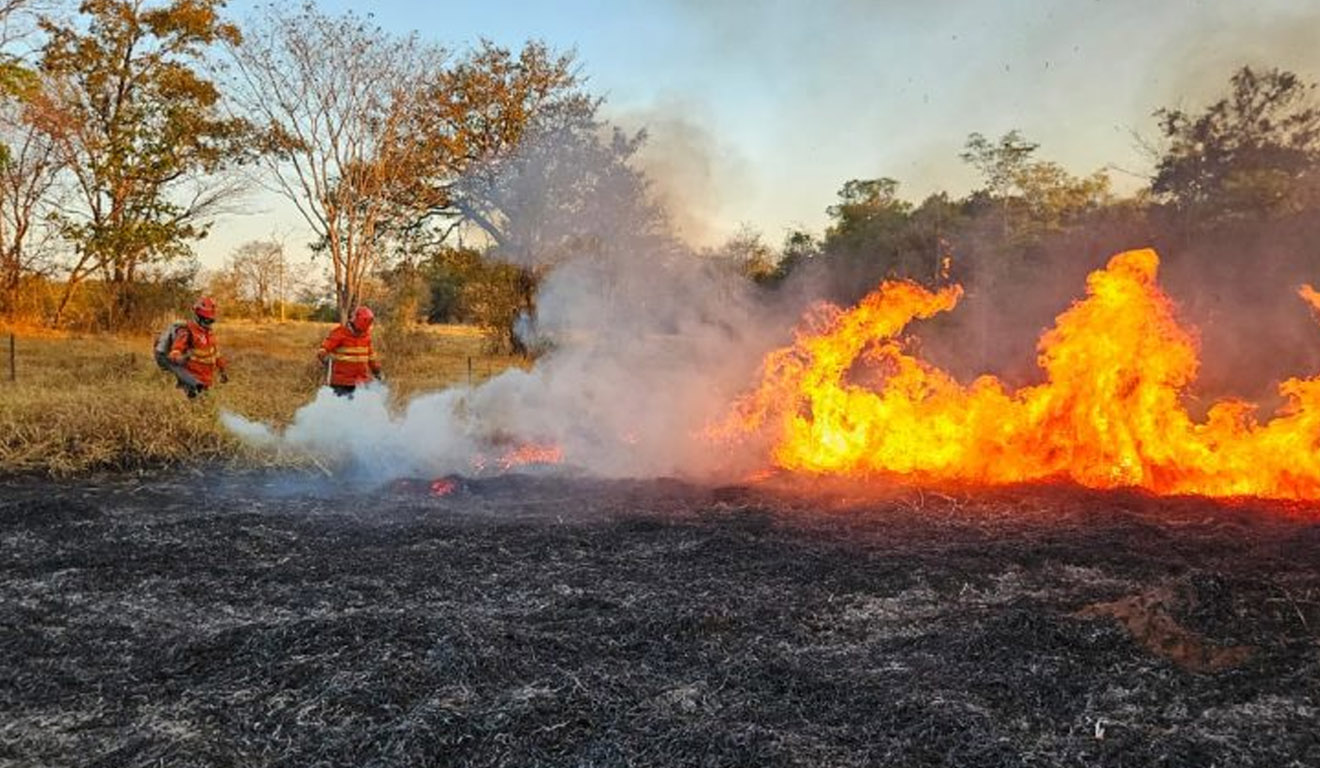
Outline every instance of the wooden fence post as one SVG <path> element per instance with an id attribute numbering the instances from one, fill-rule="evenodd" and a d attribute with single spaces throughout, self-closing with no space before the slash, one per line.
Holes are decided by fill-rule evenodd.
<path id="1" fill-rule="evenodd" d="M 16 348 L 15 335 L 12 331 L 9 335 L 9 358 L 10 382 L 16 382 Z"/>

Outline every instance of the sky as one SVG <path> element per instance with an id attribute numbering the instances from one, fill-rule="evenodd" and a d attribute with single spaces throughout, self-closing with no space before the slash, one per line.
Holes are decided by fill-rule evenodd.
<path id="1" fill-rule="evenodd" d="M 1016 128 L 1038 145 L 1037 158 L 1058 161 L 1076 175 L 1109 168 L 1116 189 L 1130 191 L 1142 185 L 1153 164 L 1146 146 L 1158 138 L 1153 112 L 1160 107 L 1199 109 L 1226 90 L 1229 76 L 1242 65 L 1287 68 L 1314 82 L 1320 78 L 1320 0 L 840 0 L 478 0 L 316 0 L 324 11 L 370 14 L 383 28 L 460 50 L 484 37 L 514 49 L 534 38 L 561 52 L 572 50 L 589 90 L 605 98 L 605 115 L 628 130 L 646 128 L 650 138 L 639 159 L 669 204 L 682 236 L 695 245 L 714 245 L 741 227 L 751 227 L 774 245 L 795 227 L 821 233 L 828 222 L 825 211 L 848 179 L 888 176 L 901 181 L 900 194 L 915 201 L 938 189 L 962 195 L 976 185 L 975 174 L 957 156 L 973 130 L 993 138 Z M 197 249 L 204 266 L 218 266 L 231 251 L 248 240 L 278 237 L 295 253 L 308 238 L 296 212 L 276 199 L 254 195 L 241 215 L 226 215 Z M 230 0 L 230 14 L 241 21 L 260 3 L 251 0 Z"/>

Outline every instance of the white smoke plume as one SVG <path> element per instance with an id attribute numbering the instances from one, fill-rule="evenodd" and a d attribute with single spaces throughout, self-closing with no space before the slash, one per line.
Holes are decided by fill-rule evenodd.
<path id="1" fill-rule="evenodd" d="M 615 477 L 676 475 L 708 478 L 749 468 L 765 457 L 732 455 L 701 437 L 704 425 L 724 414 L 738 392 L 750 384 L 764 351 L 782 340 L 798 315 L 796 308 L 773 310 L 731 266 L 693 255 L 670 236 L 648 198 L 644 179 L 623 162 L 633 151 L 620 133 L 602 136 L 599 124 L 569 120 L 477 182 L 472 199 L 488 201 L 487 213 L 504 221 L 506 234 L 495 256 L 541 270 L 543 276 L 527 332 L 552 341 L 552 349 L 529 371 L 510 369 L 477 386 L 460 386 L 415 397 L 398 412 L 390 412 L 385 390 L 368 386 L 351 399 L 335 397 L 327 388 L 299 412 L 283 434 L 229 413 L 223 423 L 251 444 L 308 452 L 350 474 L 375 481 L 483 471 L 508 450 L 527 444 L 557 446 L 562 458 L 557 470 Z"/>

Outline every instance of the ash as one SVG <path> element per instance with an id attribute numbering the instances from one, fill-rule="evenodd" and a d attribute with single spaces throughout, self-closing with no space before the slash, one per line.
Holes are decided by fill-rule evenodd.
<path id="1" fill-rule="evenodd" d="M 881 491 L 774 484 L 713 488 L 666 480 L 614 481 L 530 476 L 404 481 L 371 492 L 313 477 L 233 472 L 88 479 L 70 483 L 10 477 L 0 487 L 0 766 L 174 766 L 1316 766 L 1320 755 L 1320 514 L 1304 505 L 1174 499 L 1053 487 Z"/>

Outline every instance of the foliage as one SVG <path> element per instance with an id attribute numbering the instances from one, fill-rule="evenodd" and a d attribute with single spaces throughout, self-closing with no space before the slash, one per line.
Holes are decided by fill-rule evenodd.
<path id="1" fill-rule="evenodd" d="M 764 242 L 761 233 L 747 224 L 743 225 L 710 255 L 726 264 L 736 273 L 754 282 L 763 283 L 771 281 L 777 273 L 777 258 L 772 248 Z"/>
<path id="2" fill-rule="evenodd" d="M 19 290 L 26 276 L 49 273 L 56 266 L 61 244 L 58 227 L 53 221 L 66 197 L 58 182 L 67 168 L 51 135 L 42 128 L 48 122 L 50 106 L 40 97 L 39 79 L 35 74 L 24 70 L 21 77 L 16 74 L 0 92 L 0 199 L 0 314 L 14 314 L 21 301 Z"/>
<path id="3" fill-rule="evenodd" d="M 501 319 L 498 326 L 487 326 L 501 343 L 524 354 L 523 336 L 513 325 L 534 316 L 536 289 L 546 271 L 571 260 L 593 278 L 604 302 L 629 301 L 622 285 L 626 265 L 643 260 L 663 261 L 679 253 L 663 210 L 650 198 L 648 180 L 630 162 L 645 138 L 645 133 L 629 135 L 598 117 L 599 101 L 572 98 L 540 112 L 514 153 L 474 168 L 455 185 L 454 193 L 471 220 L 480 221 L 495 243 L 486 256 L 513 267 L 513 272 L 495 271 L 495 281 L 483 286 L 482 316 Z M 511 303 L 485 290 L 500 285 L 514 292 Z"/>
<path id="4" fill-rule="evenodd" d="M 442 243 L 463 223 L 475 225 L 497 244 L 509 237 L 490 193 L 498 179 L 510 175 L 508 166 L 517 164 L 534 134 L 543 133 L 556 121 L 556 116 L 587 110 L 594 112 L 594 103 L 580 91 L 571 55 L 557 55 L 540 42 L 528 42 L 517 55 L 485 39 L 453 65 L 437 71 L 423 89 L 406 136 L 418 154 L 417 173 L 395 199 L 395 229 L 405 232 L 432 230 L 435 243 Z"/>
<path id="5" fill-rule="evenodd" d="M 1315 86 L 1292 73 L 1273 68 L 1260 72 L 1244 66 L 1231 77 L 1231 92 L 1196 115 L 1179 109 L 1162 109 L 1156 112 L 1166 145 L 1150 187 L 1158 199 L 1174 207 L 1189 220 L 1211 223 L 1231 218 L 1276 216 L 1296 212 L 1316 202 L 1316 173 L 1320 158 L 1320 111 L 1314 99 Z"/>
<path id="6" fill-rule="evenodd" d="M 890 178 L 848 181 L 839 192 L 840 202 L 828 209 L 832 222 L 821 245 L 822 255 L 843 287 L 835 292 L 836 297 L 847 302 L 857 298 L 857 293 L 884 279 L 903 278 L 932 284 L 948 278 L 949 243 L 947 239 L 957 226 L 961 210 L 944 195 L 931 196 L 917 208 L 898 197 L 898 182 Z M 797 247 L 809 248 L 810 243 L 798 238 Z"/>
<path id="7" fill-rule="evenodd" d="M 361 300 L 362 281 L 380 262 L 380 244 L 390 205 L 411 182 L 421 162 L 410 134 L 416 96 L 435 75 L 444 52 L 409 37 L 392 36 L 351 12 L 336 17 L 325 13 L 310 1 L 295 10 L 274 5 L 250 27 L 244 45 L 232 47 L 239 77 L 231 84 L 238 104 L 263 131 L 266 167 L 271 188 L 293 203 L 319 239 L 318 248 L 329 256 L 340 318 Z"/>
<path id="8" fill-rule="evenodd" d="M 998 212 L 1003 237 L 1007 242 L 1026 245 L 1048 232 L 1058 231 L 1071 221 L 1108 203 L 1110 199 L 1108 176 L 1102 170 L 1081 178 L 1073 176 L 1055 162 L 1034 160 L 1033 155 L 1040 145 L 1026 140 L 1014 129 L 992 143 L 979 133 L 970 134 L 961 158 L 980 171 L 985 185 L 979 194 Z"/>
<path id="9" fill-rule="evenodd" d="M 160 6 L 147 6 L 136 0 L 85 0 L 79 7 L 85 28 L 47 16 L 40 23 L 47 38 L 40 55 L 40 69 L 47 76 L 45 99 L 50 108 L 44 127 L 50 132 L 68 169 L 76 176 L 77 206 L 59 217 L 64 236 L 74 244 L 75 258 L 68 268 L 70 289 L 94 270 L 121 292 L 111 323 L 127 319 L 134 309 L 130 287 L 149 265 L 171 262 L 189 255 L 188 241 L 206 236 L 209 216 L 237 191 L 210 176 L 233 164 L 242 154 L 248 124 L 221 114 L 219 88 L 201 72 L 209 50 L 219 42 L 238 43 L 239 31 L 218 17 L 224 0 L 176 0 Z"/>
<path id="10" fill-rule="evenodd" d="M 311 314 L 314 302 L 303 301 L 295 302 L 290 299 L 305 292 L 310 286 L 305 269 L 290 263 L 282 243 L 271 240 L 252 240 L 239 245 L 227 258 L 223 267 L 211 273 L 205 281 L 205 291 L 219 302 L 226 317 L 240 317 L 262 319 L 305 319 Z"/>

